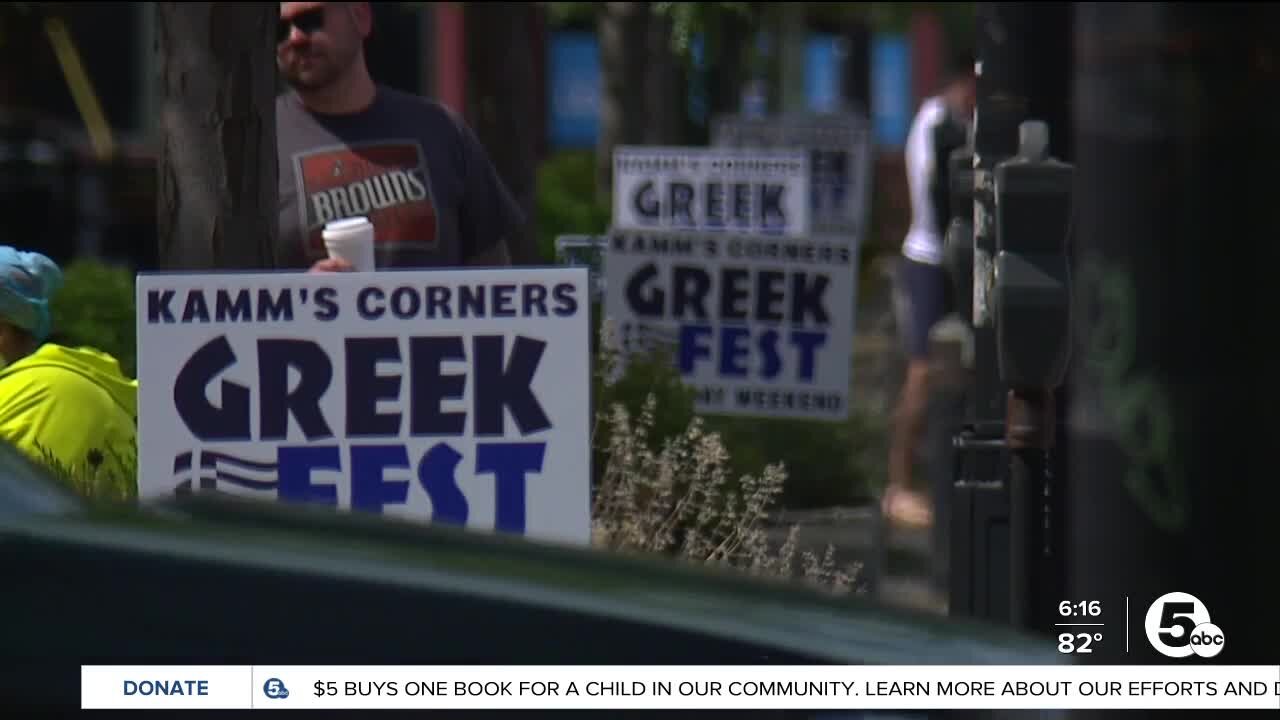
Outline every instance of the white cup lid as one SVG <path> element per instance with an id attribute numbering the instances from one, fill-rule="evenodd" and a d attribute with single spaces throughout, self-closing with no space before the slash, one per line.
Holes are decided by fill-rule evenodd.
<path id="1" fill-rule="evenodd" d="M 360 227 L 371 224 L 366 217 L 360 216 L 328 222 L 325 226 L 325 230 L 341 231 Z"/>

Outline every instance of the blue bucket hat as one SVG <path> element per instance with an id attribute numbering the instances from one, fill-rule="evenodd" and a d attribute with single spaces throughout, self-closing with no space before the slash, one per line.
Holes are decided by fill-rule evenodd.
<path id="1" fill-rule="evenodd" d="M 54 293 L 61 288 L 63 281 L 62 270 L 49 258 L 37 252 L 21 251 L 9 246 L 0 246 L 0 319 L 31 333 L 37 342 L 43 343 L 50 333 L 52 324 L 50 301 Z"/>

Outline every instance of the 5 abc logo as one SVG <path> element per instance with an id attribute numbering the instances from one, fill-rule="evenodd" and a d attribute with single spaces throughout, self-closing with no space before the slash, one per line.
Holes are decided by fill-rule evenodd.
<path id="1" fill-rule="evenodd" d="M 1147 637 L 1153 648 L 1167 657 L 1176 658 L 1186 658 L 1193 654 L 1206 658 L 1212 658 L 1221 652 L 1226 641 L 1222 629 L 1212 623 L 1206 606 L 1196 597 L 1187 593 L 1173 592 L 1162 596 L 1152 603 L 1145 616 L 1145 629 Z"/>
<path id="2" fill-rule="evenodd" d="M 289 697 L 289 692 L 283 682 L 278 678 L 273 677 L 267 680 L 263 686 L 263 694 L 267 697 L 273 699 L 284 699 Z"/>

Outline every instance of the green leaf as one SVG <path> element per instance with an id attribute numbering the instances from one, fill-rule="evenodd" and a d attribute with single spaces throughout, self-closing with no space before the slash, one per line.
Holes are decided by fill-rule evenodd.
<path id="1" fill-rule="evenodd" d="M 134 287 L 134 276 L 128 270 L 91 260 L 81 259 L 64 268 L 64 285 L 52 299 L 53 340 L 69 346 L 89 346 L 112 355 L 120 362 L 122 372 L 133 378 L 136 372 L 136 321 Z"/>

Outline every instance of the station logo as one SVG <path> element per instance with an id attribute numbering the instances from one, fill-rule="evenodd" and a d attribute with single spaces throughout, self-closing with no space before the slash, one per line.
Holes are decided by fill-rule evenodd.
<path id="1" fill-rule="evenodd" d="M 1212 623 L 1209 612 L 1204 603 L 1194 596 L 1184 592 L 1173 592 L 1162 596 L 1152 603 L 1145 616 L 1145 629 L 1147 637 L 1153 648 L 1165 656 L 1173 658 L 1185 658 L 1195 655 L 1205 658 L 1213 658 L 1224 649 L 1225 639 L 1222 629 Z"/>

